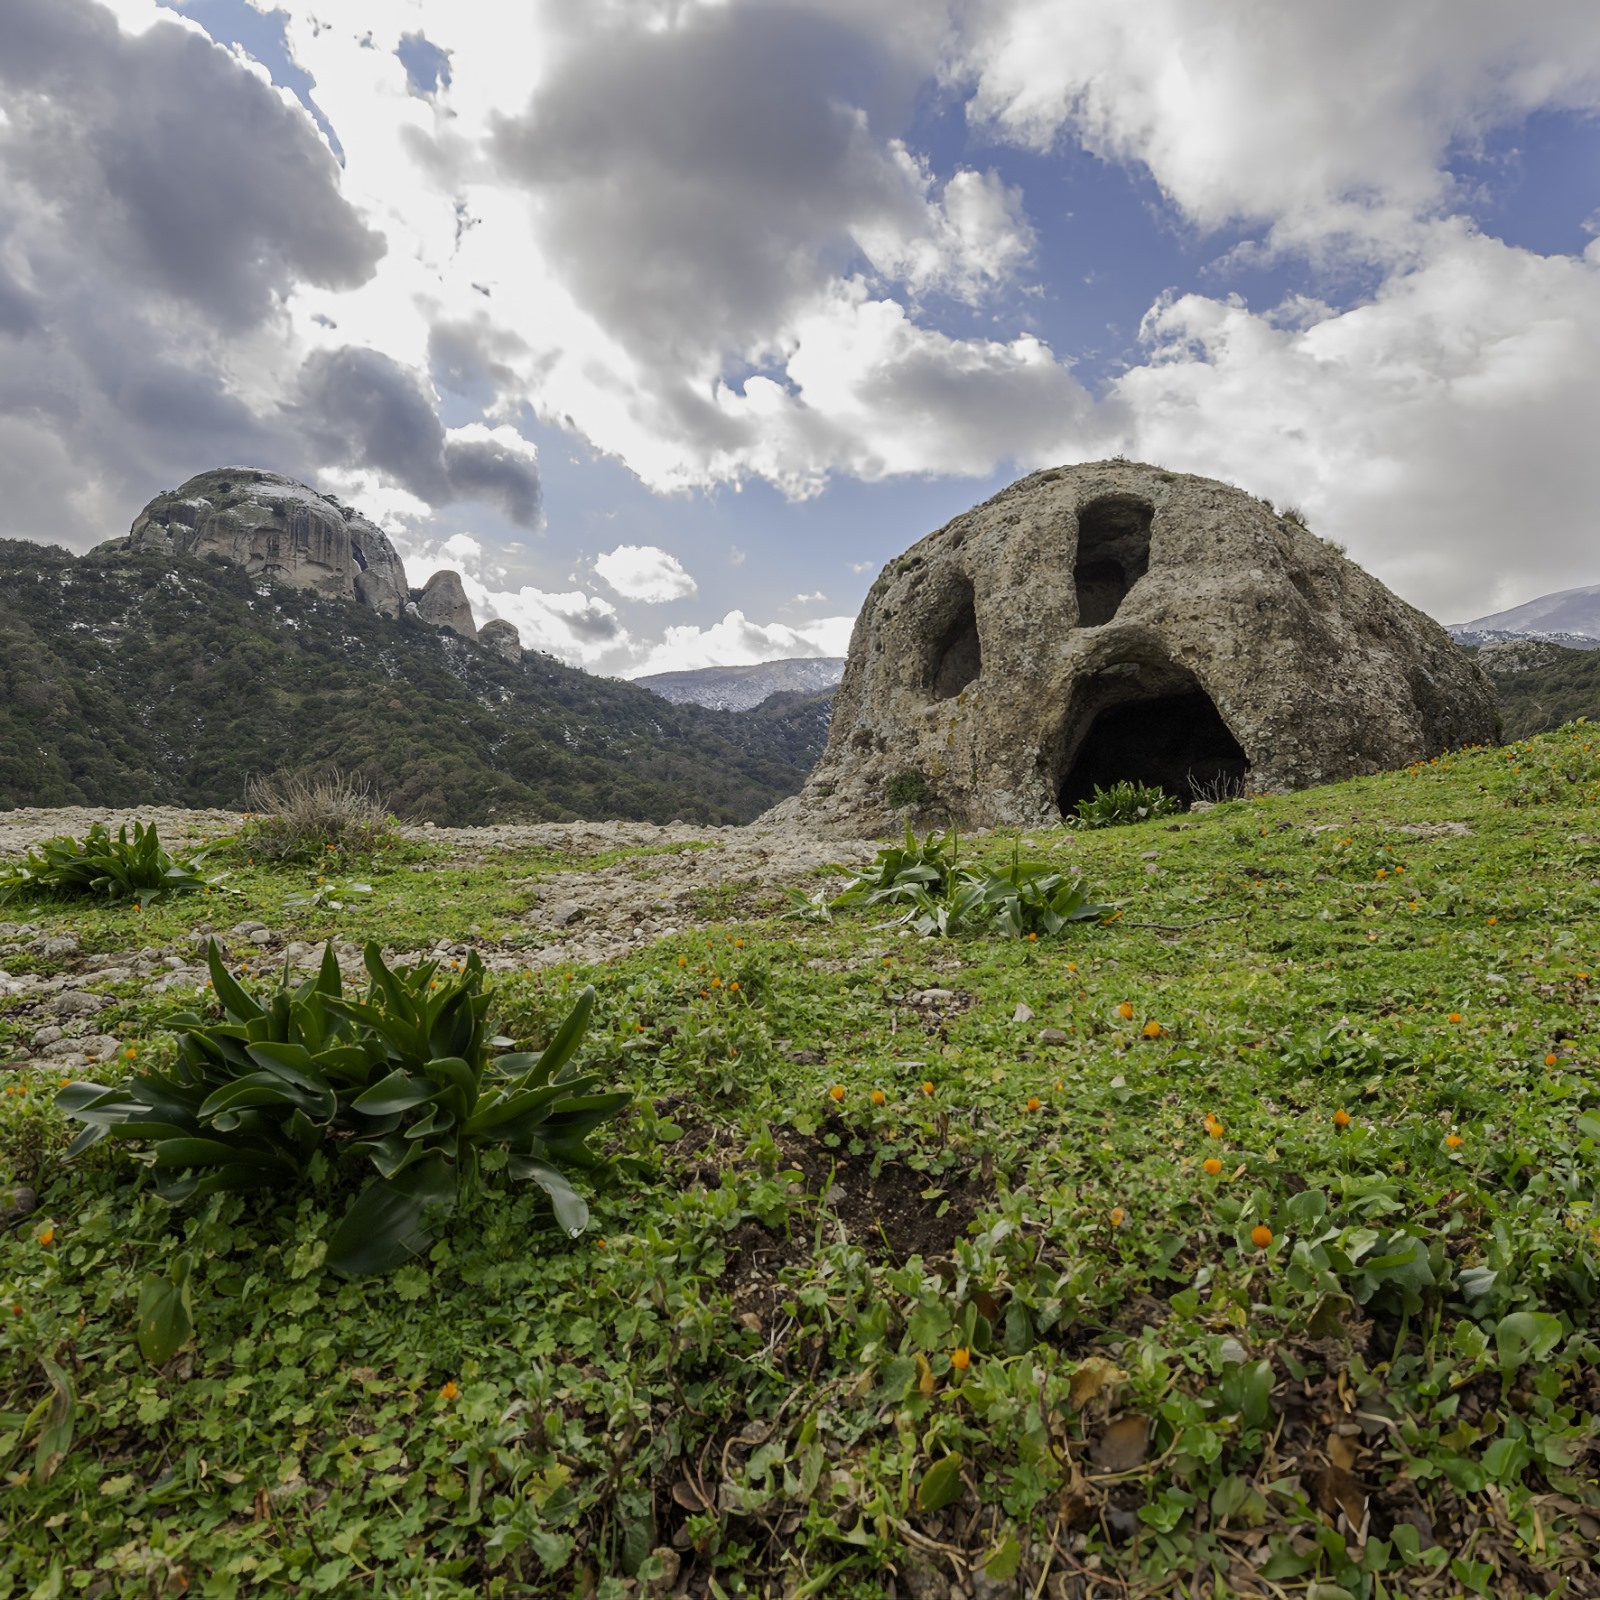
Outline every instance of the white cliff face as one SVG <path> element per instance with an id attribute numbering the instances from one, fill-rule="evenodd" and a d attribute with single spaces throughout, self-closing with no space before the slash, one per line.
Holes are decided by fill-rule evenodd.
<path id="1" fill-rule="evenodd" d="M 408 595 L 402 561 L 381 529 L 354 510 L 288 477 L 254 468 L 230 467 L 205 472 L 150 502 L 136 518 L 122 547 L 134 550 L 219 556 L 255 576 L 333 598 L 352 600 L 391 618 L 399 615 Z"/>

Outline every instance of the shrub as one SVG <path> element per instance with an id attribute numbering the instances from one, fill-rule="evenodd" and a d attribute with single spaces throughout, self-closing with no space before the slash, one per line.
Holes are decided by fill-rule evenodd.
<path id="1" fill-rule="evenodd" d="M 73 1156 L 107 1136 L 148 1145 L 158 1194 L 174 1203 L 220 1191 L 277 1189 L 315 1181 L 327 1174 L 331 1156 L 366 1160 L 377 1173 L 355 1199 L 329 1242 L 327 1265 L 348 1277 L 384 1272 L 426 1249 L 478 1178 L 482 1155 L 490 1150 L 513 1179 L 534 1181 L 547 1192 L 559 1224 L 574 1237 L 588 1224 L 588 1208 L 558 1166 L 598 1166 L 586 1136 L 629 1102 L 628 1093 L 591 1093 L 598 1078 L 577 1073 L 571 1063 L 591 1016 L 595 992 L 586 988 L 543 1053 L 491 1056 L 482 965 L 474 953 L 460 973 L 438 976 L 437 963 L 391 972 L 373 943 L 364 952 L 370 983 L 365 1001 L 347 1000 L 330 946 L 317 975 L 258 1004 L 228 972 L 213 940 L 207 958 L 222 1020 L 185 1012 L 166 1019 L 180 1033 L 177 1062 L 170 1072 L 143 1070 L 122 1086 L 70 1083 L 58 1097 L 68 1114 L 88 1124 L 68 1149 Z"/>
<path id="2" fill-rule="evenodd" d="M 1092 796 L 1077 802 L 1074 826 L 1085 829 L 1101 828 L 1135 823 L 1173 814 L 1180 809 L 1179 800 L 1158 787 L 1122 781 L 1105 790 L 1096 784 Z"/>
<path id="3" fill-rule="evenodd" d="M 884 791 L 887 804 L 893 808 L 925 804 L 934 797 L 934 792 L 922 773 L 915 769 L 905 769 L 887 778 Z"/>
<path id="4" fill-rule="evenodd" d="M 369 855 L 391 843 L 397 823 L 367 782 L 332 769 L 320 778 L 298 773 L 250 780 L 245 797 L 253 816 L 240 837 L 251 853 L 275 860 L 321 860 L 331 851 L 344 856 Z"/>
<path id="5" fill-rule="evenodd" d="M 218 888 L 221 878 L 205 876 L 200 869 L 209 852 L 199 851 L 185 860 L 172 857 L 160 844 L 155 826 L 136 822 L 131 842 L 124 824 L 114 839 L 104 824 L 94 824 L 81 841 L 67 836 L 56 837 L 29 851 L 22 861 L 0 869 L 0 903 L 27 895 L 103 895 L 112 899 L 131 899 L 147 905 L 165 896 Z"/>

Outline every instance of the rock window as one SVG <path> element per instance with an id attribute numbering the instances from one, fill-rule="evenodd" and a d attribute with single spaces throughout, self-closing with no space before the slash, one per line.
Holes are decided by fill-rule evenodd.
<path id="1" fill-rule="evenodd" d="M 1146 501 L 1129 495 L 1114 495 L 1091 502 L 1079 512 L 1074 576 L 1080 627 L 1095 627 L 1111 620 L 1131 587 L 1144 575 L 1148 565 L 1153 507 Z"/>
<path id="2" fill-rule="evenodd" d="M 932 630 L 933 646 L 928 683 L 934 698 L 942 700 L 954 697 L 979 677 L 981 670 L 981 646 L 977 625 L 973 587 L 964 577 L 953 592 L 943 625 Z"/>

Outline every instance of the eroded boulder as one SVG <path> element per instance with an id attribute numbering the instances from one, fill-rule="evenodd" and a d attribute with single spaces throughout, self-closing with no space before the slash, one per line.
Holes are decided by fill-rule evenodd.
<path id="1" fill-rule="evenodd" d="M 429 578 L 417 602 L 417 615 L 425 622 L 438 627 L 446 627 L 465 638 L 477 640 L 478 632 L 459 574 L 452 569 L 441 569 Z"/>
<path id="2" fill-rule="evenodd" d="M 883 569 L 858 617 L 824 755 L 801 792 L 767 815 L 859 834 L 894 827 L 906 802 L 978 825 L 1038 825 L 1073 813 L 1077 800 L 1122 778 L 1158 785 L 1182 800 L 1302 787 L 1393 768 L 1496 735 L 1495 696 L 1486 678 L 1442 630 L 1329 545 L 1264 502 L 1223 483 L 1140 464 L 1106 461 L 1036 472 L 926 538 Z"/>
<path id="3" fill-rule="evenodd" d="M 407 591 L 402 561 L 380 528 L 351 508 L 287 476 L 255 468 L 227 467 L 198 474 L 175 490 L 156 497 L 137 515 L 126 538 L 106 542 L 100 549 L 218 556 L 259 577 L 329 597 L 356 601 L 390 618 L 399 616 Z"/>
<path id="4" fill-rule="evenodd" d="M 503 619 L 493 619 L 485 624 L 477 634 L 478 642 L 483 646 L 513 663 L 520 662 L 522 650 L 520 634 L 515 625 Z"/>

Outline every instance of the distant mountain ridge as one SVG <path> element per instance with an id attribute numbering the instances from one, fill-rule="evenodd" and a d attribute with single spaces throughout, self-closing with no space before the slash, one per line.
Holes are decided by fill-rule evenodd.
<path id="1" fill-rule="evenodd" d="M 1537 639 L 1576 649 L 1600 649 L 1600 584 L 1553 592 L 1509 609 L 1446 627 L 1448 632 L 1461 644 L 1476 645 L 1505 642 L 1517 639 Z"/>
<path id="2" fill-rule="evenodd" d="M 677 704 L 691 703 L 713 710 L 738 711 L 753 709 L 774 694 L 813 696 L 830 694 L 840 683 L 845 663 L 842 657 L 786 658 L 762 663 L 704 668 L 639 676 L 631 682 Z"/>
<path id="3" fill-rule="evenodd" d="M 442 824 L 587 819 L 742 823 L 798 789 L 826 740 L 826 711 L 802 698 L 736 714 L 669 702 L 625 682 L 593 676 L 484 634 L 476 642 L 407 609 L 392 617 L 347 596 L 263 580 L 224 552 L 197 555 L 118 542 L 83 557 L 36 543 L 0 540 L 0 810 L 24 806 L 161 804 L 239 809 L 250 776 L 336 766 L 365 778 L 403 817 Z"/>

